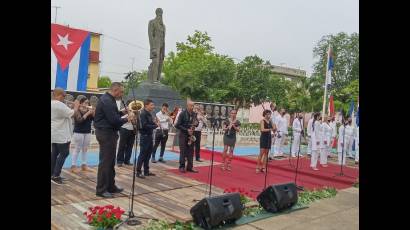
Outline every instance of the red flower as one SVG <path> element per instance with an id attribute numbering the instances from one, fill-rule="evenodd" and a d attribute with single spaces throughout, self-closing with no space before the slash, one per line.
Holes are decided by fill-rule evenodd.
<path id="1" fill-rule="evenodd" d="M 97 220 L 98 222 L 102 222 L 102 216 L 99 216 Z"/>
<path id="2" fill-rule="evenodd" d="M 121 219 L 121 217 L 122 213 L 120 212 L 115 212 L 115 216 L 117 219 Z"/>
<path id="3" fill-rule="evenodd" d="M 83 213 L 83 215 L 87 216 L 88 214 L 87 210 L 86 212 Z"/>
<path id="4" fill-rule="evenodd" d="M 107 218 L 111 218 L 111 217 L 113 213 L 111 212 L 107 212 L 106 215 Z"/>
<path id="5" fill-rule="evenodd" d="M 112 209 L 115 207 L 112 205 L 106 205 L 105 208 Z"/>
<path id="6" fill-rule="evenodd" d="M 105 210 L 102 208 L 103 209 L 99 209 L 98 214 L 101 215 L 103 214 Z"/>

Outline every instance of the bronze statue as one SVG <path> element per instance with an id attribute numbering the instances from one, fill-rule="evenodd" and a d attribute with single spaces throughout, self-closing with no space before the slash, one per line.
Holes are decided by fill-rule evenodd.
<path id="1" fill-rule="evenodd" d="M 161 8 L 157 8 L 155 12 L 156 14 L 156 18 L 149 21 L 148 30 L 149 39 L 150 45 L 150 58 L 152 61 L 149 67 L 148 73 L 148 77 L 149 81 L 154 82 L 158 82 L 160 79 L 164 59 L 165 55 L 165 25 L 163 24 L 162 15 L 163 12 Z"/>

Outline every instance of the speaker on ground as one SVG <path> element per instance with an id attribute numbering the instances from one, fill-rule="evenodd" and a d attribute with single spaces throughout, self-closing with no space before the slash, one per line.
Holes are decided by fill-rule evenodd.
<path id="1" fill-rule="evenodd" d="M 240 193 L 228 193 L 221 195 L 212 197 L 204 198 L 191 208 L 190 212 L 192 217 L 195 224 L 201 227 L 206 229 L 210 229 L 219 225 L 227 223 L 232 223 L 238 219 L 242 216 L 243 207 L 240 201 Z"/>
<path id="2" fill-rule="evenodd" d="M 268 212 L 279 212 L 290 208 L 297 203 L 298 199 L 297 188 L 293 182 L 288 183 L 272 185 L 268 187 L 261 193 L 257 197 L 259 204 Z"/>

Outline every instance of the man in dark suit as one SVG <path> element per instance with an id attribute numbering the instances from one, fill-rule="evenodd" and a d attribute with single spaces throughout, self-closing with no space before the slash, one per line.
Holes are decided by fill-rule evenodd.
<path id="1" fill-rule="evenodd" d="M 155 176 L 154 173 L 149 172 L 149 162 L 153 148 L 153 130 L 159 126 L 158 120 L 154 122 L 153 114 L 151 114 L 155 107 L 153 101 L 147 98 L 144 102 L 144 108 L 140 115 L 140 148 L 141 146 L 139 157 L 138 155 L 137 169 L 136 176 L 143 179 L 145 175 L 146 176 Z M 142 164 L 144 167 L 144 176 L 142 174 L 142 170 L 141 172 Z"/>
<path id="2" fill-rule="evenodd" d="M 188 99 L 187 104 L 187 108 L 183 111 L 181 113 L 178 118 L 177 122 L 175 126 L 180 132 L 179 133 L 180 162 L 179 171 L 185 173 L 184 171 L 196 173 L 199 172 L 193 168 L 193 145 L 195 144 L 190 142 L 188 137 L 193 136 L 193 132 L 195 127 L 194 123 L 195 115 L 196 115 L 193 111 L 194 102 Z M 188 162 L 187 166 L 185 171 L 185 161 L 186 158 Z"/>
<path id="3" fill-rule="evenodd" d="M 118 82 L 113 82 L 108 92 L 101 96 L 96 108 L 94 122 L 96 138 L 99 144 L 99 161 L 97 177 L 96 195 L 106 198 L 111 198 L 113 193 L 119 193 L 123 191 L 123 189 L 116 186 L 115 183 L 115 161 L 118 135 L 118 131 L 123 124 L 136 118 L 132 113 L 126 118 L 120 117 L 123 115 L 118 109 L 116 101 L 117 100 L 122 98 L 124 92 L 124 88 L 122 84 Z"/>

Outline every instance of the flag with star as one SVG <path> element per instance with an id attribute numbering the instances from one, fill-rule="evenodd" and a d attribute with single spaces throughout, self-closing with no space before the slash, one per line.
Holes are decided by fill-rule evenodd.
<path id="1" fill-rule="evenodd" d="M 51 88 L 53 89 L 59 87 L 69 91 L 86 91 L 88 74 L 90 43 L 91 41 L 90 32 L 57 24 L 51 24 Z"/>

